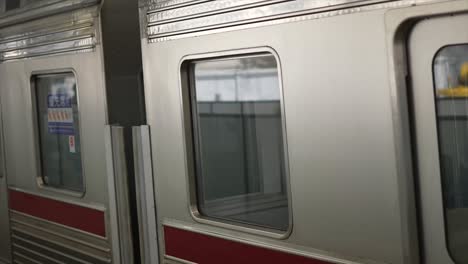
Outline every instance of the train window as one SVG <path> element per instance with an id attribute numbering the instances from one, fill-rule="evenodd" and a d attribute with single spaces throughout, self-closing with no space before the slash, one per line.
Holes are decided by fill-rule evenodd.
<path id="1" fill-rule="evenodd" d="M 468 264 L 468 254 L 466 250 L 468 243 L 468 132 L 468 44 L 444 47 L 436 56 L 434 62 L 434 77 L 436 93 L 437 115 L 439 145 L 445 216 L 447 247 L 453 259 L 460 264 Z"/>
<path id="2" fill-rule="evenodd" d="M 20 7 L 20 0 L 6 0 L 5 5 L 5 10 L 8 11 L 15 9 Z"/>
<path id="3" fill-rule="evenodd" d="M 57 74 L 37 75 L 32 77 L 33 90 L 37 115 L 38 135 L 40 154 L 42 183 L 46 186 L 78 192 L 84 192 L 84 186 L 81 157 L 79 114 L 76 83 L 75 77 L 73 73 L 61 73 Z"/>
<path id="4" fill-rule="evenodd" d="M 195 152 L 198 211 L 204 216 L 212 219 L 257 226 L 286 232 L 289 226 L 289 207 L 286 183 L 287 166 L 286 162 L 280 85 L 278 67 L 275 57 L 269 53 L 249 56 L 232 57 L 209 60 L 189 61 L 187 66 L 191 87 L 190 92 Z"/>

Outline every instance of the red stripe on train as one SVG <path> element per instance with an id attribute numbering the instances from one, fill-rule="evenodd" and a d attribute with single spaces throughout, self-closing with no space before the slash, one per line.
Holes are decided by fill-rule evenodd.
<path id="1" fill-rule="evenodd" d="M 164 226 L 165 244 L 165 249 L 166 255 L 180 259 L 201 264 L 240 264 L 258 263 L 279 264 L 329 264 L 330 262 L 308 258 L 301 256 L 250 245 L 210 236 L 171 227 Z"/>
<path id="2" fill-rule="evenodd" d="M 56 223 L 90 233 L 103 237 L 106 237 L 105 226 L 105 219 L 104 212 L 97 210 L 50 199 L 13 190 L 9 190 L 9 205 L 10 209 L 35 217 L 50 221 Z"/>

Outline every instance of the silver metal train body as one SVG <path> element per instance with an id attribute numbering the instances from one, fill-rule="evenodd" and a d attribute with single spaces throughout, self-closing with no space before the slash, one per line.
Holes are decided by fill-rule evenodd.
<path id="1" fill-rule="evenodd" d="M 138 17 L 126 17 L 140 24 L 140 45 L 135 44 L 122 28 L 111 30 L 110 17 L 126 9 L 119 1 L 48 1 L 62 10 L 34 8 L 0 17 L 0 68 L 4 175 L 0 180 L 0 236 L 11 239 L 0 240 L 0 255 L 8 263 L 173 263 L 327 263 L 468 264 L 468 182 L 466 178 L 468 147 L 466 140 L 468 84 L 468 1 L 405 0 L 395 1 L 363 0 L 322 1 L 304 0 L 140 0 Z M 69 216 L 81 213 L 88 216 L 80 222 Z M 61 218 L 61 211 L 51 214 L 49 207 L 70 213 Z"/>
<path id="2" fill-rule="evenodd" d="M 7 0 L 0 3 L 7 9 L 0 17 L 0 64 L 2 119 L 2 157 L 3 167 L 1 189 L 1 250 L 0 259 L 8 263 L 133 263 L 131 194 L 128 187 L 132 183 L 127 175 L 132 174 L 133 166 L 126 163 L 124 142 L 131 141 L 131 137 L 125 138 L 123 126 L 144 125 L 144 117 L 139 110 L 142 97 L 139 40 L 137 3 L 123 1 L 102 2 L 92 0 L 74 1 L 59 1 L 53 0 L 29 2 Z M 136 12 L 117 13 L 113 10 L 131 9 Z M 120 40 L 121 31 L 126 31 L 128 38 Z M 120 53 L 121 47 L 132 48 L 130 52 Z M 129 22 L 133 14 L 135 24 Z M 119 25 L 119 30 L 111 29 Z M 136 37 L 131 38 L 132 31 Z M 115 127 L 109 124 L 120 124 Z"/>

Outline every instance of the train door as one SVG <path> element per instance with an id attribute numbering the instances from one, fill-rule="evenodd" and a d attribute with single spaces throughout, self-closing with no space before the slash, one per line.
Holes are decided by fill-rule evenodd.
<path id="1" fill-rule="evenodd" d="M 2 133 L 1 118 L 0 114 L 0 264 L 11 263 L 10 238 L 9 218 L 8 209 L 8 201 L 7 188 L 6 175 L 4 167 L 3 137 Z"/>
<path id="2" fill-rule="evenodd" d="M 468 31 L 466 27 L 468 23 L 468 14 L 440 17 L 423 20 L 416 24 L 409 38 L 409 54 L 412 84 L 413 102 L 415 147 L 417 171 L 420 192 L 420 216 L 423 252 L 423 263 L 432 264 L 468 264 L 468 105 Z"/>
<path id="3" fill-rule="evenodd" d="M 9 202 L 14 260 L 25 263 L 53 263 L 63 261 L 68 264 L 75 259 L 91 261 L 93 263 L 108 263 L 111 259 L 112 218 L 109 214 L 109 192 L 105 159 L 104 136 L 105 113 L 104 108 L 103 75 L 101 71 L 99 57 L 89 52 L 78 55 L 73 54 L 50 57 L 43 57 L 25 61 L 10 62 L 0 65 L 0 77 L 2 81 L 2 105 L 4 113 L 5 143 L 7 161 Z"/>

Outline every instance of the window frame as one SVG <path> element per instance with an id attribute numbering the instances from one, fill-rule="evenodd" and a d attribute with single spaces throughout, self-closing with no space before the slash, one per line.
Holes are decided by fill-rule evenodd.
<path id="1" fill-rule="evenodd" d="M 184 136 L 184 146 L 185 160 L 187 171 L 186 175 L 190 214 L 193 220 L 199 223 L 252 234 L 278 239 L 286 239 L 291 235 L 293 228 L 293 219 L 292 196 L 290 180 L 289 160 L 287 138 L 284 96 L 281 61 L 277 52 L 270 47 L 259 47 L 255 48 L 250 48 L 188 55 L 183 57 L 179 63 L 179 79 L 181 103 L 182 121 Z M 281 130 L 283 139 L 284 175 L 283 179 L 284 183 L 282 187 L 287 198 L 288 212 L 288 226 L 285 231 L 261 226 L 253 223 L 246 223 L 213 217 L 203 215 L 199 209 L 198 193 L 199 189 L 196 176 L 201 174 L 196 163 L 200 162 L 196 153 L 199 150 L 198 141 L 194 139 L 198 136 L 198 129 L 193 126 L 198 121 L 197 113 L 191 109 L 197 97 L 192 96 L 196 91 L 194 76 L 191 65 L 195 62 L 207 62 L 230 59 L 262 56 L 264 54 L 273 56 L 276 60 L 278 75 L 278 83 L 280 96 Z M 248 195 L 258 195 L 256 192 Z M 237 199 L 235 198 L 225 198 L 230 200 Z"/>
<path id="2" fill-rule="evenodd" d="M 30 90 L 31 95 L 30 97 L 31 101 L 33 128 L 34 151 L 35 155 L 36 171 L 35 179 L 37 187 L 42 190 L 77 198 L 84 198 L 87 190 L 86 179 L 86 173 L 84 164 L 83 153 L 85 153 L 83 143 L 84 140 L 82 130 L 82 118 L 80 108 L 79 76 L 73 68 L 64 68 L 62 69 L 43 70 L 37 71 L 32 71 L 29 76 Z M 81 155 L 80 160 L 82 169 L 81 173 L 83 184 L 83 191 L 78 191 L 54 187 L 49 185 L 44 182 L 43 167 L 43 159 L 41 151 L 42 149 L 39 119 L 39 115 L 37 103 L 37 92 L 36 81 L 37 77 L 51 75 L 61 75 L 72 74 L 75 80 L 77 104 L 78 109 L 79 123 L 78 131 L 80 134 L 80 143 Z"/>

